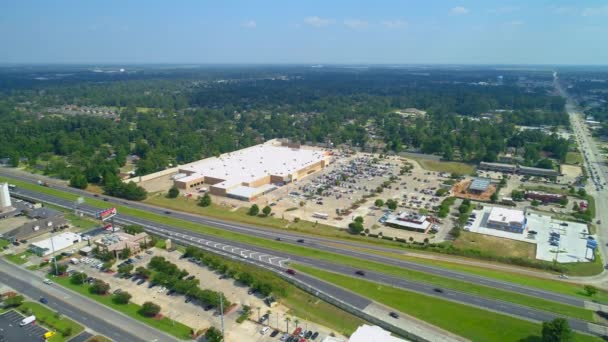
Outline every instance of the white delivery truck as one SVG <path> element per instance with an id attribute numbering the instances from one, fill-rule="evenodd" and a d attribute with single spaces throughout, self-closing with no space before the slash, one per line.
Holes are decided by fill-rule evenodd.
<path id="1" fill-rule="evenodd" d="M 27 325 L 35 321 L 36 319 L 37 318 L 33 315 L 26 317 L 18 324 L 22 327 Z"/>
<path id="2" fill-rule="evenodd" d="M 79 262 L 79 259 L 75 258 L 71 258 L 70 261 L 71 263 L 75 265 L 78 264 L 79 264 L 80 260 Z"/>

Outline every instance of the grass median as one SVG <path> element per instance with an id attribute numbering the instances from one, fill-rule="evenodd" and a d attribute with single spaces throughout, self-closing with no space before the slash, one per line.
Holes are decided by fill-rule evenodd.
<path id="1" fill-rule="evenodd" d="M 112 301 L 112 296 L 108 295 L 104 296 L 92 294 L 89 291 L 89 285 L 80 285 L 72 284 L 68 277 L 57 277 L 53 279 L 54 282 L 70 289 L 124 314 L 159 330 L 167 333 L 180 339 L 191 339 L 191 328 L 181 323 L 175 321 L 166 317 L 163 317 L 159 319 L 144 316 L 139 313 L 141 306 L 133 303 L 123 304 L 117 304 Z"/>
<path id="2" fill-rule="evenodd" d="M 474 341 L 540 341 L 541 324 L 531 322 L 465 305 L 444 300 L 359 279 L 319 270 L 314 268 L 297 265 L 298 269 L 311 275 L 359 294 L 409 315 L 430 323 L 438 327 Z M 574 341 L 602 341 L 598 338 L 578 333 L 574 333 Z"/>
<path id="3" fill-rule="evenodd" d="M 322 251 L 310 248 L 283 243 L 232 232 L 170 217 L 118 205 L 117 209 L 121 213 L 213 236 L 254 245 L 265 248 L 350 266 L 356 268 L 361 268 L 388 274 L 410 280 L 424 282 L 448 288 L 473 294 L 487 298 L 502 300 L 589 321 L 593 321 L 593 313 L 588 310 L 524 295 L 514 292 L 501 290 L 476 284 L 433 275 L 421 272 L 375 262 L 371 262 L 352 257 Z M 70 200 L 74 200 L 77 196 L 60 190 L 12 180 L 10 181 L 19 186 Z M 87 199 L 87 204 L 104 208 L 109 204 L 101 200 Z"/>

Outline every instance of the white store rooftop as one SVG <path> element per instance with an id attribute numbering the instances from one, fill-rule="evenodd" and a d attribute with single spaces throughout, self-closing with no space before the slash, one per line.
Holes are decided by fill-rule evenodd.
<path id="1" fill-rule="evenodd" d="M 218 179 L 223 181 L 212 186 L 219 188 L 229 189 L 242 183 L 248 183 L 270 175 L 286 177 L 293 173 L 327 158 L 326 152 L 298 148 L 296 149 L 268 143 L 254 146 L 215 157 L 209 158 L 184 165 L 179 168 L 180 172 L 186 172 L 191 174 L 178 179 L 182 182 L 186 182 L 206 177 Z"/>
<path id="2" fill-rule="evenodd" d="M 36 242 L 35 242 L 30 245 L 30 249 L 35 253 L 39 255 L 45 256 L 53 253 L 53 249 L 56 252 L 62 250 L 71 246 L 76 242 L 82 241 L 80 235 L 70 232 L 64 232 L 59 234 L 54 235 L 50 238 Z"/>

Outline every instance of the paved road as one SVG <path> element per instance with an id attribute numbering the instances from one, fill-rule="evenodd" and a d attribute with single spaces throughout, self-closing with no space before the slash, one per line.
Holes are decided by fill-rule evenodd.
<path id="1" fill-rule="evenodd" d="M 3 259 L 0 259 L 0 278 L 2 282 L 29 297 L 35 299 L 45 296 L 49 301 L 48 306 L 54 310 L 116 341 L 139 341 L 143 342 L 158 341 L 178 341 L 172 337 L 98 303 L 58 285 L 47 285 L 42 282 L 43 278 L 32 272 L 23 269 Z"/>
<path id="2" fill-rule="evenodd" d="M 121 214 L 115 218 L 116 223 L 137 224 L 142 225 L 151 232 L 183 243 L 215 250 L 242 258 L 247 261 L 258 264 L 282 274 L 286 265 L 280 261 L 292 261 L 317 267 L 323 269 L 348 275 L 353 275 L 355 270 L 351 268 L 311 258 L 307 258 L 253 246 L 189 231 Z M 373 281 L 389 284 L 401 288 L 445 299 L 494 311 L 533 321 L 543 321 L 553 319 L 557 315 L 546 312 L 506 302 L 484 298 L 456 291 L 445 291 L 441 293 L 436 292 L 433 286 L 386 275 L 368 272 L 367 279 Z M 360 296 L 304 274 L 297 274 L 298 279 L 360 309 L 364 308 L 371 302 Z M 378 261 L 399 266 L 401 262 L 389 258 L 373 255 L 362 255 L 358 252 L 349 250 L 340 251 L 331 246 L 314 243 L 309 246 L 325 250 Z M 572 305 L 583 306 L 582 300 L 549 292 L 523 288 L 530 291 L 535 291 L 530 295 L 556 300 Z M 18 189 L 20 195 L 34 198 L 42 201 L 70 207 L 72 203 L 55 197 L 22 189 Z M 571 327 L 582 332 L 591 333 L 597 330 L 592 330 L 587 322 L 570 319 Z M 83 204 L 78 209 L 89 214 L 99 210 Z M 521 292 L 519 288 L 507 283 L 501 284 L 511 286 L 508 290 Z M 484 285 L 493 286 L 485 282 L 485 278 L 475 280 Z M 410 269 L 421 266 L 411 262 Z M 468 280 L 462 275 L 455 275 L 462 280 Z"/>
<path id="3" fill-rule="evenodd" d="M 597 235 L 600 253 L 604 261 L 608 261 L 608 227 L 608 210 L 604 210 L 608 205 L 608 166 L 607 166 L 598 150 L 597 145 L 589 134 L 590 131 L 584 121 L 585 117 L 584 113 L 578 107 L 573 99 L 568 95 L 559 82 L 557 72 L 554 75 L 554 85 L 558 92 L 567 100 L 566 107 L 570 120 L 572 128 L 584 160 L 584 164 L 590 177 L 587 183 L 586 189 L 588 193 L 594 197 L 596 201 L 596 219 L 602 223 L 597 225 Z M 608 287 L 608 272 L 604 271 L 601 275 L 593 277 L 590 280 L 604 285 L 604 287 Z"/>

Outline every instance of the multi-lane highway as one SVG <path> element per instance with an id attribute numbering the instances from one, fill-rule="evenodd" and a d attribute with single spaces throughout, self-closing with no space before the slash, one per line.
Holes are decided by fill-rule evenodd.
<path id="1" fill-rule="evenodd" d="M 266 230 L 244 225 L 204 218 L 193 215 L 172 212 L 171 215 L 178 218 L 243 233 L 269 238 L 281 237 L 281 243 L 294 243 L 303 237 L 308 247 L 314 248 L 413 269 L 500 288 L 577 306 L 584 306 L 584 302 L 576 298 L 490 279 L 419 264 L 327 245 L 329 239 L 305 237 L 298 235 Z M 223 253 L 231 253 L 247 260 L 272 269 L 278 272 L 283 271 L 286 263 L 292 261 L 347 275 L 353 275 L 354 269 L 336 264 L 267 249 L 184 230 L 170 225 L 161 224 L 127 215 L 121 214 L 116 218 L 116 222 L 139 224 L 156 234 L 196 246 L 214 249 Z M 377 273 L 367 272 L 366 278 L 370 280 L 470 305 L 515 316 L 521 318 L 536 321 L 550 320 L 557 315 L 506 302 L 484 298 L 460 292 L 448 290 L 437 292 L 434 286 Z M 367 299 L 303 274 L 297 274 L 297 279 L 360 309 L 370 303 Z M 70 208 L 74 206 L 72 202 L 33 191 L 18 189 L 15 194 Z M 573 328 L 582 332 L 595 333 L 601 328 L 582 321 L 571 319 L 570 322 Z M 123 201 L 119 201 L 121 205 L 128 205 L 142 209 L 165 214 L 163 209 L 133 204 Z M 91 215 L 99 209 L 85 205 L 78 208 Z"/>
<path id="2" fill-rule="evenodd" d="M 0 258 L 0 278 L 3 283 L 31 298 L 36 299 L 43 297 L 47 298 L 49 307 L 70 318 L 116 341 L 179 341 L 164 333 L 150 327 L 134 319 L 113 310 L 81 295 L 57 285 L 49 285 L 43 284 L 43 279 L 34 273 L 27 271 Z"/>

